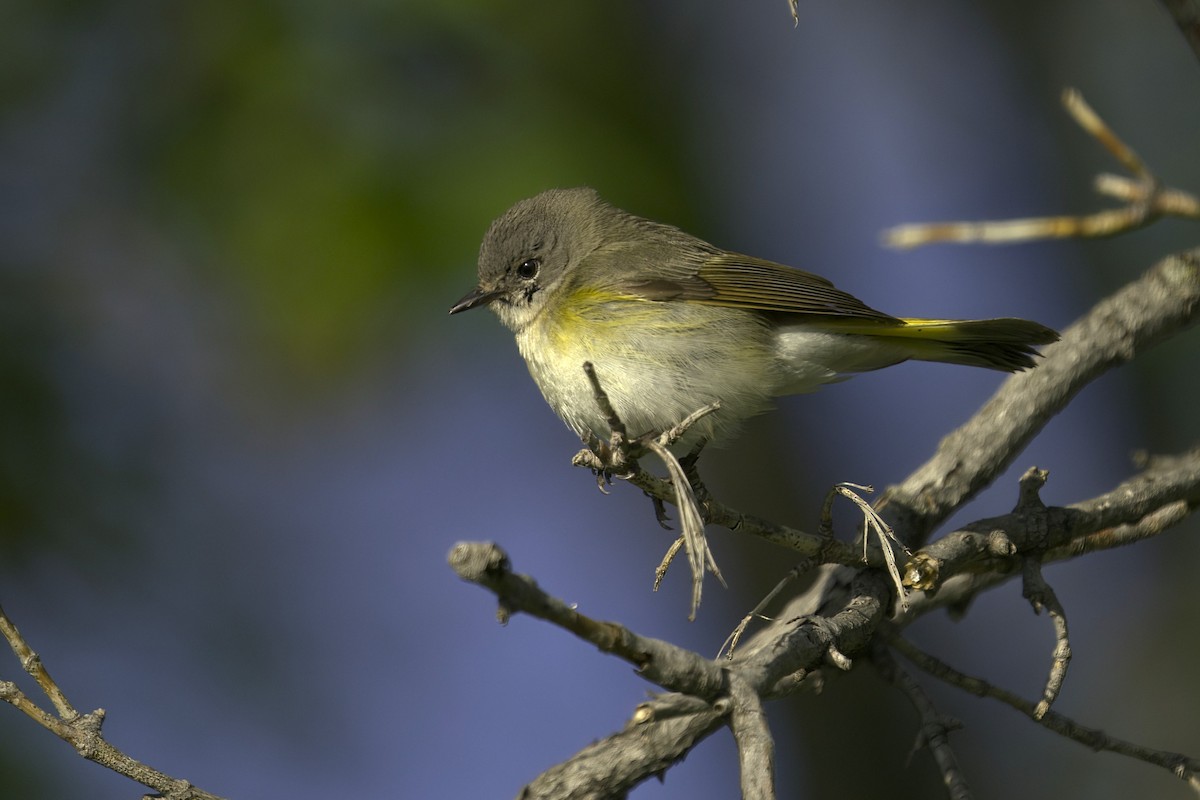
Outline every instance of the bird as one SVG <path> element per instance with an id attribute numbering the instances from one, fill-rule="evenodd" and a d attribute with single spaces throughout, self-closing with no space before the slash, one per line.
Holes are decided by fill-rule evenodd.
<path id="1" fill-rule="evenodd" d="M 694 423 L 678 444 L 683 450 L 730 440 L 748 418 L 771 408 L 776 397 L 814 391 L 824 385 L 910 360 L 940 362 L 1012 372 L 1034 367 L 1038 347 L 1059 339 L 1053 328 L 1017 317 L 976 320 L 899 317 L 876 310 L 817 274 L 719 248 L 678 228 L 629 213 L 606 202 L 593 188 L 551 189 L 516 203 L 490 225 L 479 251 L 477 285 L 449 309 L 451 314 L 488 306 L 511 332 L 531 375 L 551 409 L 581 438 L 608 439 L 611 421 L 598 405 L 594 386 L 583 367 L 588 363 L 626 429 L 634 436 L 665 431 L 704 406 L 718 407 Z"/>

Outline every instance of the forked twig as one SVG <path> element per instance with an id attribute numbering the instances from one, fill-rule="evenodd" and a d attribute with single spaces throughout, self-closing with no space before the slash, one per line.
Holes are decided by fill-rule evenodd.
<path id="1" fill-rule="evenodd" d="M 1097 192 L 1123 201 L 1125 205 L 1119 208 L 1102 210 L 1089 215 L 1039 217 L 1007 220 L 925 223 L 899 225 L 884 232 L 883 239 L 888 246 L 904 249 L 940 242 L 969 243 L 1009 243 L 1049 238 L 1106 237 L 1144 227 L 1162 216 L 1174 216 L 1200 220 L 1200 199 L 1186 191 L 1164 187 L 1135 152 L 1115 134 L 1075 89 L 1066 89 L 1061 97 L 1065 109 L 1084 130 L 1098 141 L 1132 176 L 1126 177 L 1103 174 L 1095 178 L 1094 187 Z"/>
<path id="2" fill-rule="evenodd" d="M 1026 715 L 1048 729 L 1097 751 L 1108 751 L 1131 757 L 1167 769 L 1195 790 L 1200 791 L 1200 760 L 1182 754 L 1158 750 L 1117 738 L 1101 730 L 1084 726 L 1065 716 L 1053 711 L 1048 711 L 1038 718 L 1037 705 L 981 679 L 958 671 L 931 655 L 921 650 L 894 631 L 889 632 L 880 628 L 888 644 L 919 668 L 936 678 L 977 696 L 995 699 Z"/>
<path id="3" fill-rule="evenodd" d="M 101 729 L 106 713 L 102 708 L 82 715 L 72 705 L 4 610 L 0 607 L 0 632 L 22 664 L 22 668 L 33 677 L 56 709 L 57 716 L 44 710 L 12 681 L 0 681 L 0 699 L 16 707 L 39 724 L 73 746 L 80 755 L 161 793 L 171 800 L 222 800 L 217 796 L 194 787 L 187 781 L 174 778 L 131 758 L 104 739 Z"/>
<path id="4" fill-rule="evenodd" d="M 932 700 L 920 685 L 896 660 L 892 653 L 884 646 L 878 645 L 872 649 L 872 661 L 883 677 L 899 689 L 909 700 L 921 717 L 921 729 L 913 751 L 922 746 L 928 749 L 942 774 L 943 783 L 951 800 L 969 800 L 972 796 L 949 740 L 950 731 L 961 728 L 961 723 L 938 713 Z"/>

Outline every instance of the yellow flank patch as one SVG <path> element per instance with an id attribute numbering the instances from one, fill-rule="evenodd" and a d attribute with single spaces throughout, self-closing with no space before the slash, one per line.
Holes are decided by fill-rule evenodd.
<path id="1" fill-rule="evenodd" d="M 573 291 L 565 297 L 548 304 L 543 313 L 546 317 L 544 322 L 556 347 L 563 347 L 582 342 L 604 335 L 614 326 L 622 326 L 635 322 L 651 323 L 661 314 L 661 310 L 653 308 L 651 302 L 638 296 L 594 288 L 581 288 Z"/>

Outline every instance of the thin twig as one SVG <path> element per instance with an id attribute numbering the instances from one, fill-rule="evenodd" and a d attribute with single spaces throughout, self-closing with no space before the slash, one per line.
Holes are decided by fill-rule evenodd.
<path id="1" fill-rule="evenodd" d="M 19 660 L 25 672 L 32 676 L 53 705 L 60 719 L 67 722 L 71 722 L 80 716 L 78 711 L 73 707 L 56 683 L 51 677 L 42 662 L 40 657 L 28 644 L 2 607 L 0 607 L 0 633 L 8 643 Z"/>
<path id="2" fill-rule="evenodd" d="M 610 432 L 609 445 L 618 450 L 628 439 L 626 427 L 613 406 L 596 373 L 594 366 L 591 362 L 584 362 L 582 367 L 589 381 L 593 391 L 593 397 L 604 418 Z"/>
<path id="3" fill-rule="evenodd" d="M 1039 562 L 1032 558 L 1024 560 L 1023 581 L 1023 595 L 1031 604 L 1036 614 L 1044 608 L 1053 622 L 1056 642 L 1052 657 L 1052 663 L 1042 697 L 1033 714 L 1036 720 L 1042 719 L 1056 699 L 1063 685 L 1071 657 L 1071 651 L 1065 610 L 1053 589 L 1045 580 Z"/>
<path id="4" fill-rule="evenodd" d="M 999 244 L 1050 238 L 1106 237 L 1144 227 L 1162 216 L 1175 216 L 1200 220 L 1200 199 L 1184 190 L 1164 188 L 1138 155 L 1112 130 L 1086 102 L 1077 90 L 1066 89 L 1062 99 L 1065 109 L 1086 132 L 1093 137 L 1132 175 L 1132 179 L 1103 176 L 1097 181 L 1097 191 L 1127 201 L 1123 208 L 1102 210 L 1089 215 L 1041 217 L 973 222 L 963 221 L 900 225 L 885 231 L 882 237 L 888 246 L 904 249 L 940 242 Z"/>
<path id="5" fill-rule="evenodd" d="M 787 585 L 814 567 L 812 560 L 807 559 L 792 567 L 789 571 L 742 619 L 727 638 L 718 652 L 718 659 L 722 653 L 726 653 L 726 658 L 732 660 L 738 644 L 750 622 L 756 618 L 764 618 L 763 613 L 768 605 L 774 600 Z"/>
<path id="6" fill-rule="evenodd" d="M 1196 790 L 1200 790 L 1200 760 L 1182 754 L 1153 749 L 1112 736 L 1101 730 L 1084 726 L 1057 712 L 1049 711 L 1039 719 L 1036 715 L 1036 705 L 1008 691 L 995 686 L 984 680 L 958 671 L 931 655 L 924 652 L 894 632 L 882 632 L 890 645 L 916 666 L 936 678 L 977 696 L 995 699 L 1019 711 L 1050 730 L 1080 743 L 1096 751 L 1109 751 L 1140 760 L 1166 769 Z"/>
<path id="7" fill-rule="evenodd" d="M 788 0 L 788 4 L 794 27 L 798 27 L 799 21 L 799 0 Z"/>
<path id="8" fill-rule="evenodd" d="M 726 696 L 710 703 L 685 695 L 672 693 L 658 696 L 639 705 L 623 730 L 588 745 L 566 761 L 548 769 L 520 791 L 521 800 L 578 800 L 582 797 L 621 798 L 643 781 L 662 774 L 671 766 L 683 758 L 702 740 L 728 723 L 731 703 Z"/>
<path id="9" fill-rule="evenodd" d="M 1140 157 L 1113 131 L 1084 99 L 1081 93 L 1072 87 L 1064 90 L 1061 100 L 1064 107 L 1085 132 L 1092 136 L 1128 171 L 1136 178 L 1143 181 L 1154 180 L 1153 175 Z"/>
<path id="10" fill-rule="evenodd" d="M 959 722 L 939 714 L 931 699 L 913 677 L 903 669 L 886 647 L 880 645 L 872 649 L 872 661 L 883 677 L 903 692 L 918 713 L 921 719 L 919 743 L 927 747 L 939 769 L 951 800 L 970 800 L 972 795 L 949 741 L 949 732 L 962 726 Z"/>
<path id="11" fill-rule="evenodd" d="M 195 787 L 185 780 L 177 779 L 135 760 L 116 748 L 103 738 L 101 728 L 106 715 L 102 708 L 84 715 L 76 711 L 7 614 L 0 607 L 0 631 L 22 664 L 23 669 L 33 677 L 59 713 L 57 717 L 41 708 L 11 681 L 0 681 L 0 699 L 16 707 L 39 724 L 73 746 L 81 756 L 163 794 L 171 800 L 222 800 L 218 797 Z"/>
<path id="12" fill-rule="evenodd" d="M 793 551 L 803 557 L 812 558 L 818 563 L 831 563 L 857 566 L 862 564 L 861 552 L 850 544 L 822 534 L 813 534 L 735 509 L 707 495 L 700 503 L 702 516 L 708 524 L 724 527 L 731 531 L 748 534 Z M 676 505 L 674 488 L 670 481 L 658 477 L 643 470 L 622 477 L 650 496 Z M 871 562 L 871 566 L 883 566 L 882 558 Z"/>
<path id="13" fill-rule="evenodd" d="M 664 641 L 638 635 L 616 623 L 599 621 L 581 613 L 569 604 L 545 592 L 530 577 L 512 572 L 507 554 L 494 543 L 460 542 L 450 551 L 449 562 L 459 576 L 493 592 L 499 601 L 498 618 L 505 623 L 513 612 L 525 613 L 561 627 L 605 652 L 623 659 L 633 665 L 641 677 L 669 690 L 684 692 L 706 700 L 713 700 L 726 692 L 726 681 L 722 669 L 710 660 Z"/>
<path id="14" fill-rule="evenodd" d="M 1200 248 L 1166 257 L 1140 277 L 1096 305 L 1088 314 L 1065 330 L 1060 341 L 1044 348 L 1044 360 L 1034 369 L 1012 375 L 973 418 L 943 438 L 935 454 L 897 486 L 889 487 L 876 507 L 911 549 L 921 546 L 934 527 L 994 480 L 1013 460 L 1044 425 L 1093 380 L 1167 338 L 1195 324 L 1200 314 Z"/>
<path id="15" fill-rule="evenodd" d="M 1200 447 L 1178 456 L 1157 458 L 1147 462 L 1147 468 L 1103 495 L 1064 507 L 1047 507 L 1032 493 L 1031 472 L 1036 472 L 1044 480 L 1044 473 L 1032 470 L 1022 479 L 1021 500 L 1011 514 L 979 520 L 946 535 L 915 552 L 904 567 L 905 585 L 928 592 L 937 590 L 955 575 L 967 572 L 1011 573 L 1019 568 L 1024 558 L 1033 557 L 1042 562 L 1058 560 L 1084 553 L 1126 545 L 1163 532 L 1189 515 L 1200 503 Z"/>

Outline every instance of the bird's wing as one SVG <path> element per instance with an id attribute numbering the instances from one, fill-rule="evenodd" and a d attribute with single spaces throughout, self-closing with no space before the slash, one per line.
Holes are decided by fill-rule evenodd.
<path id="1" fill-rule="evenodd" d="M 646 299 L 662 301 L 679 300 L 783 314 L 808 315 L 852 321 L 897 324 L 899 319 L 873 309 L 821 276 L 768 261 L 738 254 L 721 252 L 687 260 L 678 267 L 661 269 L 666 259 L 659 261 L 659 277 L 648 280 L 628 279 L 622 288 Z M 668 259 L 678 265 L 678 259 Z"/>

